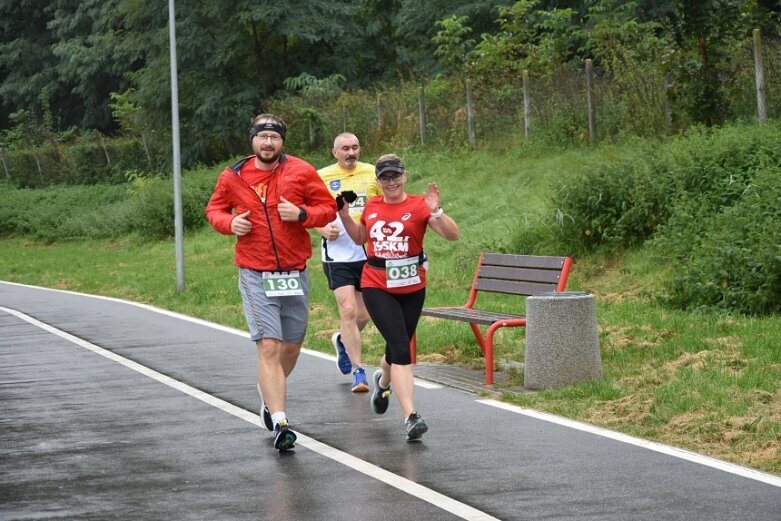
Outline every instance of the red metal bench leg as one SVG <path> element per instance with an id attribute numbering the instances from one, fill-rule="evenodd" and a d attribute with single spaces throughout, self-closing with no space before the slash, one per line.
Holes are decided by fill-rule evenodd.
<path id="1" fill-rule="evenodd" d="M 470 322 L 470 326 L 473 332 L 477 342 L 484 356 L 485 356 L 485 341 L 481 331 L 478 325 Z"/>
<path id="2" fill-rule="evenodd" d="M 493 340 L 494 332 L 504 324 L 499 323 L 493 323 L 488 329 L 486 334 L 485 351 L 484 353 L 486 365 L 485 376 L 486 385 L 493 385 L 494 381 L 494 361 Z"/>

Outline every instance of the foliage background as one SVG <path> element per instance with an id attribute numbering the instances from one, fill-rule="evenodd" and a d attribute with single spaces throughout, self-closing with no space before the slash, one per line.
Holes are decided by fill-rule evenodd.
<path id="1" fill-rule="evenodd" d="M 325 150 L 334 134 L 348 127 L 362 137 L 370 154 L 378 155 L 386 149 L 420 144 L 417 94 L 424 88 L 429 148 L 467 145 L 465 80 L 473 87 L 479 140 L 523 134 L 522 70 L 529 70 L 533 139 L 553 144 L 584 144 L 588 139 L 583 61 L 593 59 L 596 75 L 597 137 L 612 142 L 628 135 L 659 136 L 684 131 L 694 124 L 711 126 L 756 119 L 751 35 L 754 28 L 763 30 L 769 118 L 781 117 L 781 2 L 773 0 L 638 0 L 502 1 L 470 0 L 430 1 L 423 10 L 415 0 L 324 0 L 263 3 L 246 0 L 198 0 L 178 3 L 176 17 L 182 166 L 213 165 L 247 152 L 246 129 L 256 112 L 272 110 L 284 116 L 292 127 L 288 148 L 301 154 Z M 19 186 L 123 180 L 123 169 L 149 173 L 170 173 L 171 139 L 168 7 L 154 0 L 4 0 L 0 4 L 0 150 L 5 177 Z"/>

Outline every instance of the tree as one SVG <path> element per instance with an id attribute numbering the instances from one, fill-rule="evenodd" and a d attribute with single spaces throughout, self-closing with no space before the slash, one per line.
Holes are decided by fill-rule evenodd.
<path id="1" fill-rule="evenodd" d="M 548 75 L 573 63 L 577 63 L 578 51 L 582 44 L 579 28 L 575 21 L 577 12 L 572 8 L 545 7 L 545 3 L 537 0 L 519 0 L 509 7 L 500 9 L 498 23 L 499 31 L 494 34 L 484 33 L 472 56 L 476 73 L 491 82 L 500 82 L 506 79 L 506 74 L 515 76 L 523 69 L 533 69 L 537 75 Z"/>
<path id="2" fill-rule="evenodd" d="M 472 31 L 471 27 L 466 26 L 467 16 L 458 17 L 453 16 L 436 22 L 441 29 L 431 40 L 437 46 L 433 55 L 439 58 L 439 63 L 446 72 L 456 75 L 464 87 L 466 84 L 466 68 L 470 54 L 475 45 L 475 40 L 467 37 Z"/>
<path id="3" fill-rule="evenodd" d="M 0 127 L 8 128 L 20 120 L 25 120 L 39 131 L 28 133 L 31 139 L 40 140 L 40 130 L 44 125 L 44 119 L 50 119 L 54 124 L 62 122 L 69 125 L 72 121 L 67 115 L 78 112 L 78 108 L 68 97 L 68 88 L 60 83 L 55 72 L 56 59 L 50 50 L 53 40 L 46 26 L 52 18 L 53 9 L 47 0 L 0 1 L 0 77 L 4 79 L 0 85 Z M 60 112 L 54 117 L 50 116 L 54 107 L 60 107 Z M 15 113 L 16 117 L 12 120 L 11 115 Z"/>
<path id="4" fill-rule="evenodd" d="M 396 20 L 397 32 L 394 36 L 398 47 L 398 67 L 403 77 L 412 78 L 430 75 L 433 72 L 438 72 L 438 63 L 433 57 L 432 38 L 436 35 L 437 29 L 436 21 L 451 17 L 468 21 L 473 34 L 492 33 L 496 32 L 495 20 L 499 9 L 512 4 L 512 1 L 504 0 L 497 1 L 475 0 L 429 0 L 423 9 L 419 0 L 402 0 Z"/>
<path id="5" fill-rule="evenodd" d="M 756 11 L 756 2 L 752 0 L 677 0 L 674 4 L 676 8 L 674 28 L 679 45 L 673 64 L 677 87 L 676 94 L 679 105 L 685 108 L 694 121 L 712 125 L 722 123 L 728 115 L 729 109 L 725 97 L 725 82 L 730 75 L 731 63 L 740 41 L 748 37 L 752 29 L 751 18 L 744 15 Z"/>
<path id="6" fill-rule="evenodd" d="M 128 76 L 142 65 L 145 58 L 145 48 L 132 38 L 128 38 L 129 26 L 126 14 L 127 5 L 119 0 L 59 0 L 54 3 L 55 9 L 48 27 L 54 40 L 50 50 L 57 60 L 55 69 L 60 82 L 71 87 L 71 94 L 78 99 L 82 108 L 80 121 L 73 122 L 82 128 L 95 129 L 112 134 L 117 128 L 117 122 L 113 120 L 108 102 L 111 93 L 125 90 L 129 87 Z"/>

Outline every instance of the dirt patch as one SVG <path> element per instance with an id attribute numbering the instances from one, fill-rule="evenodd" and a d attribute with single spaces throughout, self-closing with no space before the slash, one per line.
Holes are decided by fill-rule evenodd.
<path id="1" fill-rule="evenodd" d="M 53 282 L 53 287 L 58 289 L 71 290 L 76 291 L 78 290 L 73 288 L 80 288 L 78 281 L 75 279 L 62 279 Z"/>
<path id="2" fill-rule="evenodd" d="M 598 402 L 592 407 L 590 418 L 596 423 L 607 426 L 613 426 L 625 424 L 642 424 L 648 420 L 652 415 L 650 411 L 653 404 L 653 399 L 649 398 L 638 398 L 632 395 L 628 395 L 616 400 Z"/>
<path id="3" fill-rule="evenodd" d="M 710 345 L 716 347 L 720 347 L 727 348 L 731 350 L 739 350 L 742 346 L 742 342 L 738 338 L 730 336 L 725 337 L 709 338 L 704 339 L 705 342 Z"/>
<path id="4" fill-rule="evenodd" d="M 663 366 L 664 369 L 673 372 L 681 367 L 691 367 L 695 369 L 700 369 L 704 367 L 712 353 L 711 351 L 705 350 L 693 354 L 691 353 L 684 353 L 677 359 L 672 361 L 666 362 Z"/>
<path id="5" fill-rule="evenodd" d="M 605 347 L 620 350 L 631 347 L 638 348 L 654 348 L 674 335 L 673 331 L 662 329 L 656 329 L 648 325 L 642 326 L 607 326 L 599 328 L 601 336 L 605 338 Z"/>
<path id="6" fill-rule="evenodd" d="M 429 362 L 447 364 L 459 364 L 462 360 L 463 356 L 462 351 L 453 346 L 445 348 L 442 352 L 436 353 L 417 353 L 417 360 L 423 362 Z M 483 364 L 482 359 L 478 363 Z"/>

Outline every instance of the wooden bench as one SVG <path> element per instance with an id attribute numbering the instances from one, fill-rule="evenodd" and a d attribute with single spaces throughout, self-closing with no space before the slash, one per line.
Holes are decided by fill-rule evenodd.
<path id="1" fill-rule="evenodd" d="M 496 330 L 503 327 L 526 327 L 526 317 L 520 314 L 500 313 L 476 308 L 478 293 L 500 293 L 517 295 L 525 297 L 550 292 L 561 292 L 565 290 L 572 259 L 568 257 L 536 256 L 491 253 L 481 253 L 472 286 L 466 303 L 459 307 L 440 307 L 424 308 L 421 315 L 426 316 L 469 323 L 486 361 L 485 382 L 493 385 L 493 336 Z M 413 336 L 411 344 L 413 363 L 416 358 L 416 340 Z M 481 332 L 480 326 L 487 327 L 485 335 Z"/>

